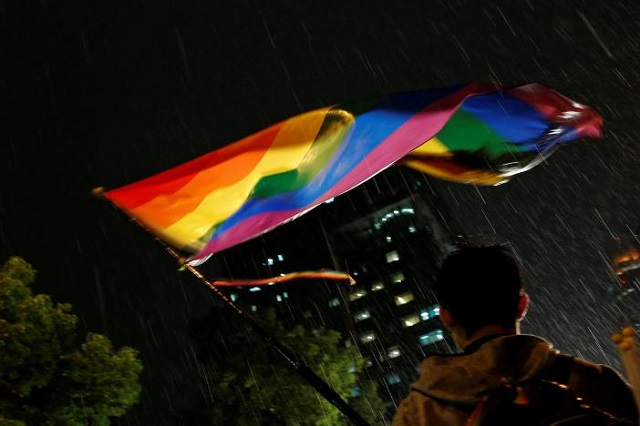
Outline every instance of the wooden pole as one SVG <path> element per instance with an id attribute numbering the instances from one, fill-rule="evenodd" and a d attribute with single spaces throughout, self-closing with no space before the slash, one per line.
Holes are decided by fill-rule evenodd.
<path id="1" fill-rule="evenodd" d="M 246 313 L 215 286 L 195 267 L 186 263 L 184 257 L 135 218 L 127 216 L 137 227 L 149 235 L 172 257 L 184 268 L 193 274 L 199 281 L 205 285 L 233 311 L 236 315 L 249 324 L 259 337 L 263 339 L 272 349 L 276 351 L 291 368 L 329 402 L 341 411 L 355 426 L 369 426 L 368 422 L 358 413 L 336 392 L 296 355 L 280 343 L 274 336 L 269 333 L 252 317 Z M 92 192 L 95 196 L 105 199 L 103 188 L 96 188 Z"/>

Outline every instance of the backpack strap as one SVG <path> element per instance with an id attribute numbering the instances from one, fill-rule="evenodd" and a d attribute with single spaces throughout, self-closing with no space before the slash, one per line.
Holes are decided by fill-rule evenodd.
<path id="1" fill-rule="evenodd" d="M 549 364 L 544 378 L 549 381 L 567 385 L 574 362 L 574 356 L 557 353 L 553 358 Z"/>

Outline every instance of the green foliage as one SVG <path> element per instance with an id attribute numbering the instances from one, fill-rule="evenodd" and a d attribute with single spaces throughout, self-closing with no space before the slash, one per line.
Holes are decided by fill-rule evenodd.
<path id="1" fill-rule="evenodd" d="M 277 353 L 252 332 L 246 330 L 234 330 L 198 339 L 205 346 L 204 371 L 209 399 L 183 420 L 183 424 L 264 425 L 345 425 L 350 424 L 341 413 L 289 367 Z M 261 324 L 301 358 L 344 399 L 348 400 L 358 386 L 358 380 L 364 360 L 354 347 L 345 347 L 339 332 L 323 328 L 309 331 L 300 325 L 288 329 L 276 319 L 274 311 L 268 311 L 260 320 Z M 377 396 L 376 386 L 364 385 L 360 396 L 349 401 L 373 425 L 386 409 L 385 403 Z"/>
<path id="2" fill-rule="evenodd" d="M 0 425 L 109 425 L 109 418 L 123 415 L 127 409 L 137 401 L 140 392 L 139 377 L 142 367 L 135 350 L 127 347 L 114 351 L 108 338 L 98 334 L 89 334 L 82 345 L 78 345 L 76 333 L 77 317 L 70 313 L 71 306 L 67 304 L 54 304 L 48 295 L 33 295 L 29 286 L 35 278 L 35 271 L 27 262 L 17 257 L 11 257 L 0 270 L 0 414 Z"/>
<path id="3" fill-rule="evenodd" d="M 377 426 L 388 425 L 389 423 L 384 417 L 389 408 L 390 404 L 378 396 L 378 383 L 373 381 L 364 381 L 360 389 L 360 395 L 356 397 L 352 397 L 349 402 L 354 409 L 359 413 L 373 426 Z"/>

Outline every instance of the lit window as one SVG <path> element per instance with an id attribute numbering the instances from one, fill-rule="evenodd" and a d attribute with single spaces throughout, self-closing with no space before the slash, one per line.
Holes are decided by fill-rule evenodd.
<path id="1" fill-rule="evenodd" d="M 429 333 L 422 335 L 419 337 L 419 341 L 420 345 L 424 346 L 429 345 L 435 343 L 444 339 L 444 335 L 442 330 L 440 328 Z"/>
<path id="2" fill-rule="evenodd" d="M 252 292 L 256 292 L 261 291 L 261 288 L 259 287 L 251 287 L 249 291 Z"/>
<path id="3" fill-rule="evenodd" d="M 355 363 L 351 363 L 347 369 L 347 372 L 350 373 L 357 373 L 357 369 Z"/>
<path id="4" fill-rule="evenodd" d="M 355 321 L 357 322 L 362 321 L 367 319 L 371 316 L 369 311 L 370 310 L 366 309 L 356 313 L 354 316 Z"/>
<path id="5" fill-rule="evenodd" d="M 257 312 L 257 307 L 256 305 L 252 305 L 251 307 L 251 311 L 253 312 Z"/>
<path id="6" fill-rule="evenodd" d="M 394 385 L 400 383 L 401 381 L 400 375 L 396 373 L 393 373 L 386 376 L 386 380 L 389 385 Z"/>
<path id="7" fill-rule="evenodd" d="M 402 282 L 405 278 L 404 274 L 402 272 L 398 272 L 392 275 L 392 279 L 394 283 L 398 283 Z"/>
<path id="8" fill-rule="evenodd" d="M 352 293 L 349 294 L 349 299 L 350 301 L 354 301 L 359 299 L 367 295 L 367 294 L 366 290 L 359 290 L 359 291 Z"/>
<path id="9" fill-rule="evenodd" d="M 284 260 L 284 256 L 282 254 L 278 254 L 277 257 L 278 261 L 282 261 Z"/>
<path id="10" fill-rule="evenodd" d="M 390 252 L 386 254 L 386 259 L 387 263 L 391 263 L 395 261 L 399 261 L 399 257 L 398 252 L 394 250 L 395 251 Z"/>
<path id="11" fill-rule="evenodd" d="M 288 298 L 288 292 L 283 292 L 283 296 L 284 298 Z"/>
<path id="12" fill-rule="evenodd" d="M 268 258 L 266 262 L 268 266 L 274 265 L 274 260 L 272 258 Z"/>
<path id="13" fill-rule="evenodd" d="M 332 203 L 335 199 L 335 197 L 333 197 L 329 199 L 324 202 L 326 204 Z"/>
<path id="14" fill-rule="evenodd" d="M 282 302 L 282 300 L 283 300 L 281 295 L 276 295 L 276 301 L 278 302 Z"/>
<path id="15" fill-rule="evenodd" d="M 395 296 L 395 304 L 398 306 L 403 305 L 412 301 L 414 298 L 413 294 L 411 292 L 407 292 L 400 295 Z"/>
<path id="16" fill-rule="evenodd" d="M 389 348 L 388 347 L 387 354 L 388 358 L 396 358 L 400 356 L 401 354 L 401 352 L 399 346 L 394 346 Z"/>
<path id="17" fill-rule="evenodd" d="M 339 298 L 335 298 L 329 301 L 329 306 L 332 307 L 336 307 L 340 305 L 340 300 Z"/>
<path id="18" fill-rule="evenodd" d="M 426 309 L 424 309 L 420 312 L 420 316 L 423 321 L 433 318 L 439 315 L 440 311 L 440 308 L 437 304 Z"/>
<path id="19" fill-rule="evenodd" d="M 414 209 L 412 208 L 404 208 L 400 211 L 402 211 L 402 213 L 407 214 L 414 214 Z"/>
<path id="20" fill-rule="evenodd" d="M 391 236 L 386 236 L 386 240 L 387 242 L 391 242 L 392 240 Z"/>
<path id="21" fill-rule="evenodd" d="M 411 225 L 408 229 L 410 233 L 415 233 L 416 231 L 416 230 L 415 226 Z"/>
<path id="22" fill-rule="evenodd" d="M 379 281 L 372 284 L 371 290 L 375 292 L 380 290 L 384 289 L 384 286 L 382 282 Z"/>
<path id="23" fill-rule="evenodd" d="M 368 343 L 374 340 L 375 340 L 375 333 L 373 332 L 368 332 L 360 336 L 360 341 L 363 343 Z"/>
<path id="24" fill-rule="evenodd" d="M 233 293 L 231 293 L 230 296 L 231 301 L 234 302 L 237 300 L 238 296 L 237 294 Z"/>
<path id="25" fill-rule="evenodd" d="M 402 320 L 403 327 L 410 327 L 420 322 L 420 316 L 416 314 L 405 317 Z"/>
<path id="26" fill-rule="evenodd" d="M 364 360 L 363 367 L 365 368 L 369 368 L 373 366 L 373 362 L 370 359 L 366 358 Z"/>

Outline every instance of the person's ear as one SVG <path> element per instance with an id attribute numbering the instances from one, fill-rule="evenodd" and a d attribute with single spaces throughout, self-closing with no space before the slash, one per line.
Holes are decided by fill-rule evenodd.
<path id="1" fill-rule="evenodd" d="M 441 320 L 444 325 L 449 329 L 451 329 L 455 324 L 455 322 L 452 317 L 451 312 L 447 309 L 440 306 L 440 312 L 439 310 Z"/>
<path id="2" fill-rule="evenodd" d="M 523 319 L 527 312 L 530 300 L 528 295 L 526 293 L 522 293 L 519 300 L 517 316 L 517 320 L 519 320 Z"/>

